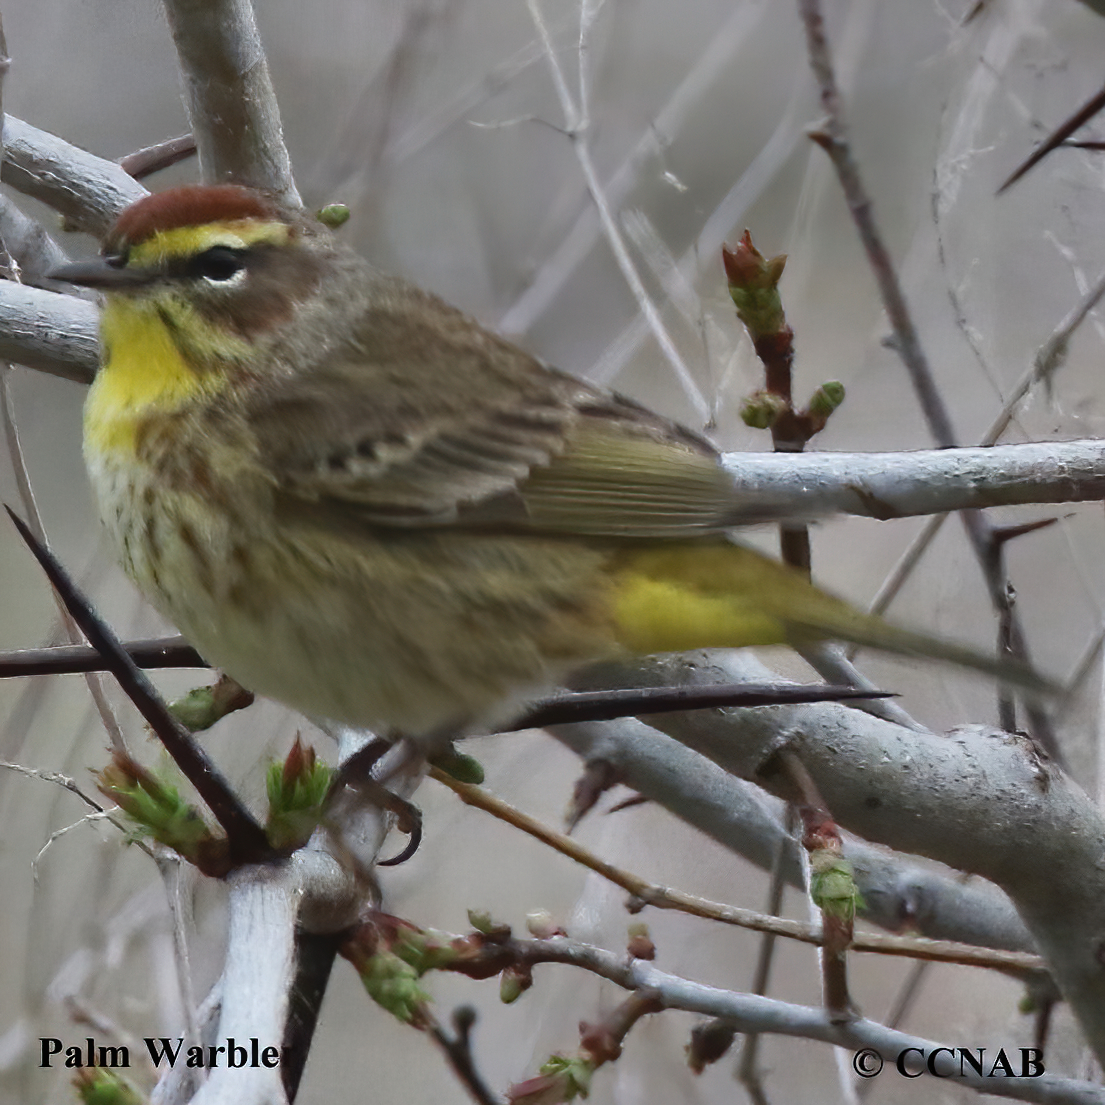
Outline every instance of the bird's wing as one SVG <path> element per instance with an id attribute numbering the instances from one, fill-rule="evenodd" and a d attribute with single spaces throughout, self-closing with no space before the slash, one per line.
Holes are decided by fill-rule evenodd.
<path id="1" fill-rule="evenodd" d="M 421 298 L 417 320 L 403 319 L 408 295 L 398 304 L 379 307 L 365 319 L 357 342 L 322 359 L 308 371 L 281 376 L 246 397 L 245 414 L 262 464 L 286 508 L 381 527 L 450 527 L 625 537 L 685 537 L 721 529 L 744 519 L 731 479 L 718 467 L 716 451 L 705 440 L 627 400 L 549 368 L 430 296 Z M 428 311 L 436 340 L 426 340 Z"/>

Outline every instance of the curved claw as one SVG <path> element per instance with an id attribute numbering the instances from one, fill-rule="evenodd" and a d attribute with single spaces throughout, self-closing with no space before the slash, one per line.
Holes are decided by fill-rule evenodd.
<path id="1" fill-rule="evenodd" d="M 422 822 L 421 815 L 414 806 L 410 806 L 411 812 L 416 815 L 411 819 L 409 838 L 407 844 L 399 854 L 386 860 L 378 860 L 376 866 L 381 867 L 387 867 L 396 866 L 404 863 L 414 856 L 420 846 L 422 838 Z"/>
<path id="2" fill-rule="evenodd" d="M 422 841 L 422 814 L 416 806 L 395 794 L 371 776 L 372 767 L 392 746 L 392 742 L 376 738 L 351 756 L 336 772 L 330 786 L 326 802 L 331 803 L 348 786 L 355 788 L 380 808 L 388 810 L 396 815 L 398 829 L 409 834 L 410 839 L 399 854 L 389 859 L 376 862 L 378 866 L 394 866 L 404 863 L 414 855 Z"/>

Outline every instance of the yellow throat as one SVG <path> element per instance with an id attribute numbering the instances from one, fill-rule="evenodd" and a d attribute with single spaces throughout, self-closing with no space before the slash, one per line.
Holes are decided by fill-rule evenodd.
<path id="1" fill-rule="evenodd" d="M 139 294 L 116 292 L 107 294 L 100 325 L 103 363 L 86 400 L 84 421 L 85 449 L 91 454 L 134 454 L 140 424 L 150 415 L 174 412 L 197 398 L 212 396 L 227 386 L 227 373 L 204 371 L 205 362 L 246 362 L 252 353 L 249 342 L 204 318 L 178 292 L 154 287 Z M 283 223 L 244 220 L 160 231 L 130 250 L 127 267 L 142 268 L 193 256 L 216 245 L 239 249 L 262 242 L 281 244 L 288 240 L 289 228 Z"/>

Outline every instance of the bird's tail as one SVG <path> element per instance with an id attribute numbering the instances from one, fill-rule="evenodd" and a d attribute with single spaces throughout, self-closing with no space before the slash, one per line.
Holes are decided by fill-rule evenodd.
<path id="1" fill-rule="evenodd" d="M 997 659 L 969 647 L 930 634 L 901 627 L 864 612 L 812 585 L 800 572 L 742 546 L 719 540 L 678 542 L 616 553 L 614 614 L 615 634 L 620 644 L 639 654 L 704 648 L 807 643 L 824 640 L 839 640 L 902 655 L 928 657 L 976 670 L 1037 696 L 1054 696 L 1062 688 L 1026 664 L 1010 659 Z"/>

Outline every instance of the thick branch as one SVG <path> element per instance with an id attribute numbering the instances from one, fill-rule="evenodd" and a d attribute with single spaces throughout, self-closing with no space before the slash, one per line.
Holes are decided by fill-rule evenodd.
<path id="1" fill-rule="evenodd" d="M 46 275 L 50 270 L 68 261 L 68 256 L 38 222 L 24 214 L 7 195 L 0 195 L 0 240 L 6 253 L 18 267 L 18 278 L 20 283 L 44 287 L 60 291 L 68 291 L 70 286 L 48 279 Z M 91 291 L 84 297 L 93 298 Z"/>
<path id="2" fill-rule="evenodd" d="M 893 453 L 726 454 L 723 462 L 740 487 L 749 517 L 788 515 L 817 517 L 839 512 L 884 519 L 1000 505 L 1094 501 L 1105 499 L 1105 443 L 1093 440 Z M 95 308 L 72 297 L 6 282 L 0 284 L 0 358 L 80 382 L 91 380 L 98 362 Z"/>
<path id="3" fill-rule="evenodd" d="M 74 228 L 101 237 L 124 207 L 146 195 L 147 191 L 115 162 L 100 158 L 7 114 L 4 118 L 4 161 L 0 169 L 0 180 L 21 192 L 45 203 L 57 210 Z"/>
<path id="4" fill-rule="evenodd" d="M 761 868 L 770 869 L 779 848 L 783 849 L 783 875 L 795 888 L 805 888 L 797 843 L 785 828 L 783 803 L 753 784 L 732 775 L 698 753 L 639 721 L 624 719 L 618 722 L 573 724 L 553 727 L 552 734 L 588 762 L 602 761 L 612 765 L 619 780 Z M 866 920 L 894 932 L 906 928 L 926 937 L 1010 950 L 1034 950 L 1031 939 L 1007 897 L 993 885 L 977 881 L 967 884 L 852 837 L 845 837 L 845 854 L 853 865 L 864 902 L 858 914 Z"/>
<path id="5" fill-rule="evenodd" d="M 217 1037 L 222 1042 L 233 1036 L 237 1042 L 258 1039 L 260 1048 L 281 1046 L 293 976 L 296 897 L 287 883 L 283 868 L 248 867 L 232 877 L 230 888 L 228 950 L 223 976 L 223 1002 Z M 231 1068 L 225 1064 L 212 1069 L 209 1079 L 192 1100 L 192 1105 L 273 1105 L 286 1100 L 278 1066 Z"/>
<path id="6" fill-rule="evenodd" d="M 78 298 L 3 280 L 0 284 L 0 359 L 82 383 L 90 383 L 99 362 L 97 310 L 94 305 Z"/>
<path id="7" fill-rule="evenodd" d="M 188 112 L 198 152 L 202 179 L 211 184 L 229 180 L 263 189 L 293 206 L 301 201 L 293 180 L 290 159 L 284 143 L 279 110 L 250 0 L 164 0 L 164 7 L 177 50 Z"/>
<path id="8" fill-rule="evenodd" d="M 1004 505 L 1090 501 L 1105 499 L 1105 443 L 1094 440 L 887 453 L 725 454 L 724 463 L 748 498 L 748 513 L 772 509 L 781 514 L 816 516 L 839 512 L 882 519 Z"/>
<path id="9" fill-rule="evenodd" d="M 1085 794 L 1060 772 L 1038 762 L 1027 740 L 978 728 L 956 730 L 947 737 L 909 730 L 845 707 L 823 706 L 728 711 L 724 714 L 672 714 L 650 719 L 653 724 L 734 773 L 787 797 L 786 779 L 772 761 L 781 746 L 793 748 L 802 758 L 840 824 L 866 838 L 906 852 L 922 854 L 997 882 L 1013 900 L 1098 1056 L 1105 1055 L 1105 980 L 1098 935 L 1105 930 L 1105 873 L 1099 860 L 1105 848 L 1105 822 Z M 643 660 L 616 675 L 642 685 L 763 677 L 765 669 L 743 654 L 727 657 L 690 655 Z"/>
<path id="10" fill-rule="evenodd" d="M 223 975 L 215 987 L 221 994 L 220 1020 L 214 1038 L 223 1044 L 229 1036 L 247 1043 L 256 1036 L 260 1048 L 287 1043 L 286 1028 L 290 1009 L 296 977 L 296 931 L 318 935 L 334 934 L 352 925 L 363 912 L 375 889 L 331 853 L 337 842 L 321 829 L 308 844 L 283 862 L 239 868 L 229 879 L 229 927 Z M 227 1069 L 222 1063 L 196 1097 L 187 1097 L 188 1085 L 166 1074 L 164 1095 L 154 1099 L 162 1105 L 285 1105 L 284 1067 Z M 344 828 L 350 839 L 342 843 L 375 854 L 387 832 L 387 818 L 377 809 L 361 808 Z M 302 1069 L 305 1054 L 281 1057 Z M 299 1024 L 300 1033 L 308 1043 L 314 1026 Z M 298 1014 L 306 1013 L 300 1000 Z"/>

